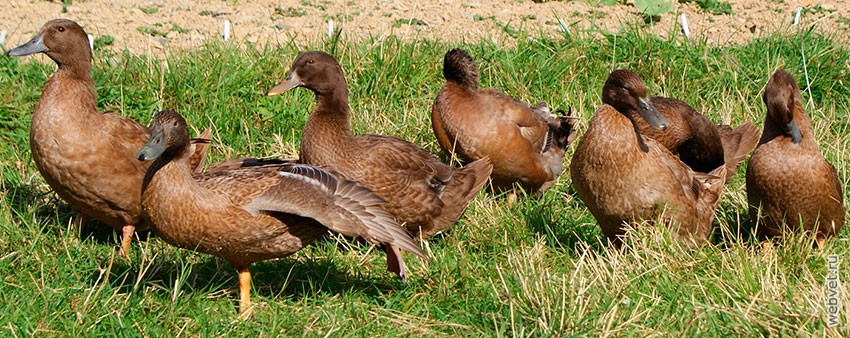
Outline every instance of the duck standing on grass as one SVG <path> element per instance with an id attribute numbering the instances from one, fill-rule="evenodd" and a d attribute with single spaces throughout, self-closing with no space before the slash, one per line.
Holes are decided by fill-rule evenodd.
<path id="1" fill-rule="evenodd" d="M 770 79 L 763 94 L 763 100 L 767 108 L 762 136 L 754 153 L 749 162 L 746 175 L 746 187 L 749 206 L 749 216 L 755 226 L 760 237 L 774 237 L 801 227 L 806 231 L 815 233 L 818 247 L 823 247 L 826 238 L 836 235 L 844 225 L 845 211 L 843 204 L 843 191 L 835 168 L 823 158 L 812 130 L 810 118 L 804 109 L 795 79 L 783 70 L 777 70 Z"/>
<path id="2" fill-rule="evenodd" d="M 305 127 L 300 147 L 300 162 L 333 170 L 346 178 L 357 182 L 388 201 L 385 208 L 416 237 L 426 238 L 453 225 L 471 200 L 475 197 L 487 181 L 492 169 L 489 159 L 485 158 L 473 162 L 462 168 L 455 168 L 440 162 L 426 151 L 411 143 L 397 138 L 378 135 L 352 135 L 350 125 L 350 111 L 347 85 L 340 65 L 333 57 L 323 52 L 313 51 L 301 54 L 295 59 L 285 80 L 269 90 L 267 96 L 276 95 L 296 87 L 305 87 L 316 95 L 316 105 Z M 389 268 L 404 279 L 405 269 L 397 248 L 389 245 L 386 249 L 389 260 L 393 260 L 399 264 Z"/>
<path id="3" fill-rule="evenodd" d="M 598 108 L 591 121 L 589 128 L 580 140 L 570 165 L 572 182 L 579 196 L 597 220 L 604 235 L 617 246 L 622 240 L 626 224 L 646 220 L 651 221 L 660 216 L 675 232 L 677 238 L 699 243 L 704 242 L 712 228 L 715 208 L 719 200 L 726 174 L 726 166 L 719 166 L 709 174 L 695 172 L 658 142 L 641 135 L 636 119 L 636 113 L 655 129 L 661 130 L 667 127 L 667 121 L 653 106 L 648 97 L 646 85 L 638 75 L 628 70 L 615 70 L 610 74 L 603 88 L 603 95 L 614 98 L 614 106 L 604 103 Z"/>
<path id="4" fill-rule="evenodd" d="M 76 22 L 64 19 L 54 19 L 46 23 L 38 34 L 26 43 L 7 52 L 8 56 L 22 56 L 43 52 L 59 66 L 47 82 L 33 113 L 30 130 L 30 145 L 33 158 L 38 170 L 53 190 L 77 212 L 75 223 L 80 229 L 87 215 L 111 226 L 121 234 L 121 253 L 127 256 L 134 231 L 144 230 L 147 225 L 140 224 L 141 206 L 140 201 L 142 181 L 148 165 L 135 160 L 134 153 L 144 145 L 149 136 L 148 129 L 134 120 L 109 112 L 98 112 L 94 82 L 92 78 L 92 54 L 86 32 Z M 208 146 L 208 140 L 201 140 L 193 152 L 193 168 L 199 169 Z"/>
<path id="5" fill-rule="evenodd" d="M 175 246 L 223 257 L 239 272 L 240 314 L 244 319 L 251 315 L 249 267 L 253 262 L 287 256 L 299 250 L 324 234 L 330 229 L 348 236 L 361 237 L 372 243 L 390 245 L 415 254 L 425 260 L 429 259 L 407 232 L 382 207 L 385 201 L 365 188 L 316 167 L 287 164 L 256 166 L 194 175 L 189 160 L 191 154 L 185 119 L 176 112 L 167 110 L 158 113 L 152 122 L 150 139 L 137 155 L 140 161 L 153 161 L 145 176 L 142 195 L 143 216 L 153 225 L 153 230 L 167 242 Z"/>
<path id="6" fill-rule="evenodd" d="M 492 185 L 496 191 L 505 191 L 517 184 L 529 192 L 542 192 L 551 187 L 563 171 L 563 157 L 566 149 L 575 137 L 576 131 L 573 126 L 576 119 L 570 116 L 550 115 L 545 103 L 533 108 L 492 88 L 479 89 L 479 71 L 473 59 L 462 49 L 454 49 L 445 54 L 443 72 L 446 82 L 433 103 L 431 121 L 432 127 L 443 152 L 450 157 L 456 156 L 466 163 L 487 157 L 493 162 Z"/>

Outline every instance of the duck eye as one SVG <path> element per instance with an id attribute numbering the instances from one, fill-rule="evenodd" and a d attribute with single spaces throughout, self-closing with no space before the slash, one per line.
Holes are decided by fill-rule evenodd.
<path id="1" fill-rule="evenodd" d="M 65 30 L 65 28 L 61 26 L 56 29 L 60 32 L 64 32 Z"/>
<path id="2" fill-rule="evenodd" d="M 310 59 L 306 62 L 309 64 L 313 64 L 315 61 L 314 59 Z"/>

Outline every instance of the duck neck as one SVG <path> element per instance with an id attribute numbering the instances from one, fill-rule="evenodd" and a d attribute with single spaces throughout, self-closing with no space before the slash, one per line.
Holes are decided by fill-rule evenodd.
<path id="1" fill-rule="evenodd" d="M 801 138 L 800 145 L 807 148 L 818 148 L 817 143 L 813 136 L 811 129 L 811 122 L 810 118 L 798 100 L 794 103 L 793 115 L 793 119 L 799 129 Z M 779 137 L 784 137 L 791 141 L 791 136 L 784 131 L 788 128 L 771 118 L 765 118 L 764 129 L 759 144 L 765 143 Z"/>
<path id="2" fill-rule="evenodd" d="M 635 124 L 633 119 L 622 113 L 610 106 L 600 110 L 594 116 L 591 121 L 591 125 L 586 134 L 582 142 L 589 142 L 605 149 L 599 156 L 606 156 L 607 160 L 618 161 L 633 161 L 645 155 L 648 149 L 642 137 L 635 129 Z"/>
<path id="3" fill-rule="evenodd" d="M 59 68 L 51 77 L 46 84 L 36 107 L 33 119 L 38 121 L 39 115 L 48 114 L 50 119 L 66 119 L 71 122 L 78 121 L 87 114 L 96 114 L 97 98 L 93 80 L 91 74 L 91 63 L 86 63 L 76 66 L 66 64 L 59 64 Z"/>
<path id="4" fill-rule="evenodd" d="M 193 172 L 189 162 L 190 154 L 188 145 L 181 149 L 173 151 L 167 151 L 155 159 L 145 174 L 142 187 L 142 194 L 146 197 L 148 190 L 157 192 L 170 187 L 190 187 L 196 185 L 192 176 Z"/>
<path id="5" fill-rule="evenodd" d="M 302 158 L 304 155 L 306 149 L 309 157 L 309 146 L 305 148 L 305 145 L 317 145 L 334 146 L 343 143 L 352 136 L 350 126 L 350 111 L 347 88 L 343 86 L 324 92 L 316 92 L 317 105 L 309 118 L 304 131 L 302 141 Z"/>
<path id="6" fill-rule="evenodd" d="M 92 76 L 92 63 L 90 55 L 85 61 L 68 63 L 55 60 L 58 66 L 57 75 L 61 75 L 68 78 L 76 79 L 82 81 L 88 81 L 93 83 Z"/>

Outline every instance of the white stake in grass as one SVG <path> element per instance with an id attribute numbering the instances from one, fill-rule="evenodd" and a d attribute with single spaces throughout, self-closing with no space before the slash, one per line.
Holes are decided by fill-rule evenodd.
<path id="1" fill-rule="evenodd" d="M 92 35 L 91 34 L 87 34 L 88 41 L 90 46 L 90 49 L 93 50 L 94 48 L 94 39 Z"/>
<path id="2" fill-rule="evenodd" d="M 328 38 L 331 38 L 333 34 L 334 28 L 334 24 L 333 20 L 329 20 L 328 23 L 328 27 L 327 34 Z"/>
<path id="3" fill-rule="evenodd" d="M 223 37 L 224 41 L 228 41 L 230 39 L 231 31 L 231 24 L 229 20 L 227 19 L 226 18 L 224 22 L 223 33 Z"/>
<path id="4" fill-rule="evenodd" d="M 6 31 L 2 30 L 0 30 L 0 46 L 2 46 L 5 42 L 6 35 L 7 35 Z"/>
<path id="5" fill-rule="evenodd" d="M 685 13 L 681 13 L 680 16 L 680 23 L 684 34 L 687 39 L 690 40 L 690 33 L 688 23 L 686 18 Z"/>
<path id="6" fill-rule="evenodd" d="M 793 22 L 794 27 L 795 26 L 797 26 L 799 22 L 801 14 L 801 7 L 798 7 L 795 14 Z"/>

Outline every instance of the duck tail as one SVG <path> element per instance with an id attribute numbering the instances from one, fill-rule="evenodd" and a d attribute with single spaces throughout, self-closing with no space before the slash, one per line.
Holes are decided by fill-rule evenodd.
<path id="1" fill-rule="evenodd" d="M 696 233 L 705 234 L 710 233 L 712 224 L 714 217 L 716 208 L 719 203 L 725 183 L 731 175 L 726 166 L 720 166 L 709 173 L 694 172 L 692 187 L 697 196 L 696 204 L 697 216 L 701 221 L 696 222 L 700 228 Z"/>
<path id="2" fill-rule="evenodd" d="M 204 162 L 211 143 L 212 133 L 211 128 L 207 128 L 195 138 L 191 139 L 190 142 L 194 149 L 192 154 L 189 159 L 190 165 L 193 169 L 194 173 L 199 173 L 203 171 Z"/>
<path id="3" fill-rule="evenodd" d="M 756 147 L 760 137 L 760 132 L 750 121 L 733 128 L 727 125 L 722 125 L 718 126 L 718 131 L 720 135 L 724 153 L 724 159 L 727 172 L 727 180 L 732 177 L 748 153 Z"/>
<path id="4" fill-rule="evenodd" d="M 474 198 L 487 182 L 493 169 L 492 164 L 488 157 L 484 157 L 469 164 L 461 168 L 457 169 L 445 188 L 441 197 L 444 204 L 440 215 L 432 221 L 434 226 L 427 231 L 420 236 L 426 238 L 441 230 L 449 227 L 456 222 L 470 201 Z"/>

